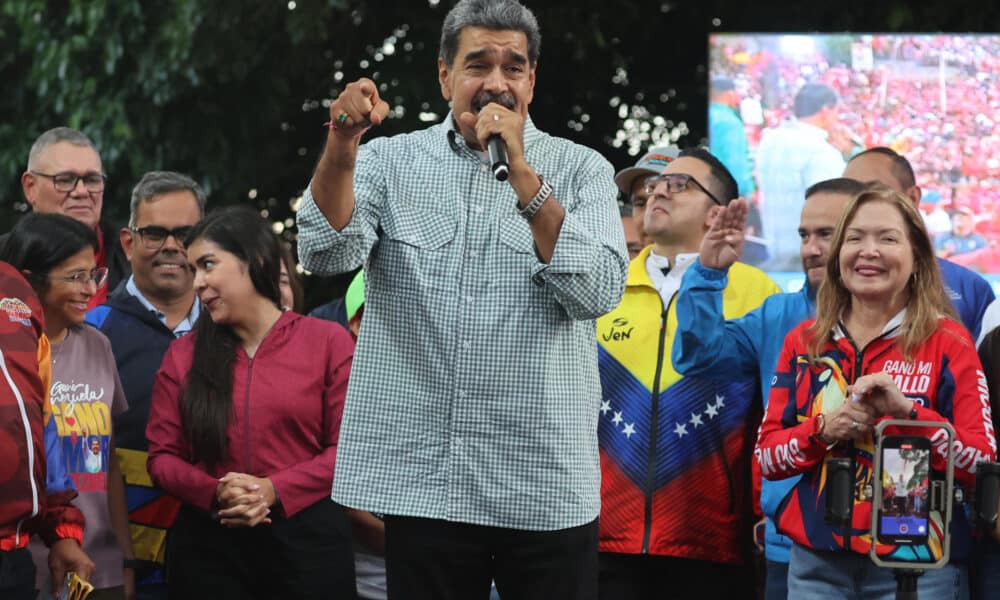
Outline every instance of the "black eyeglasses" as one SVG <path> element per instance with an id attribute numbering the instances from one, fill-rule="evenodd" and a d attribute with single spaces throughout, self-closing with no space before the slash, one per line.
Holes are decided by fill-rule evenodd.
<path id="1" fill-rule="evenodd" d="M 54 276 L 50 274 L 46 276 L 49 279 L 75 284 L 81 287 L 85 286 L 89 282 L 93 282 L 99 290 L 106 283 L 108 275 L 108 269 L 105 267 L 99 267 L 91 271 L 81 270 L 73 273 L 67 276 Z"/>
<path id="2" fill-rule="evenodd" d="M 692 176 L 681 173 L 666 174 L 651 176 L 645 180 L 644 191 L 651 196 L 660 183 L 666 183 L 669 193 L 674 194 L 680 193 L 689 189 L 692 184 L 710 197 L 713 202 L 718 205 L 722 206 L 726 205 Z"/>
<path id="3" fill-rule="evenodd" d="M 180 247 L 185 247 L 184 241 L 191 230 L 193 226 L 185 226 L 169 229 L 159 226 L 151 225 L 146 227 L 136 228 L 132 228 L 132 231 L 138 233 L 142 240 L 145 248 L 151 250 L 158 250 L 163 246 L 166 241 L 167 237 L 172 236 Z"/>
<path id="4" fill-rule="evenodd" d="M 106 175 L 99 173 L 89 173 L 84 175 L 80 175 L 70 172 L 66 172 L 54 174 L 47 174 L 32 170 L 29 172 L 34 175 L 47 178 L 52 180 L 55 190 L 61 192 L 71 192 L 76 188 L 78 181 L 83 180 L 84 185 L 88 192 L 95 193 L 103 191 L 105 187 L 106 179 Z"/>

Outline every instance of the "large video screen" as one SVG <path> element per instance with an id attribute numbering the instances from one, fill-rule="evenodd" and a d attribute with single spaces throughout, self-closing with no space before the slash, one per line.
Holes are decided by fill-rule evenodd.
<path id="1" fill-rule="evenodd" d="M 797 230 L 805 188 L 817 181 L 841 175 L 846 160 L 866 147 L 889 146 L 910 160 L 923 193 L 920 209 L 938 254 L 981 273 L 1000 290 L 1000 108 L 1000 35 L 896 34 L 828 34 L 806 35 L 725 33 L 710 36 L 709 109 L 710 147 L 736 175 L 742 194 L 753 202 L 748 228 L 754 242 L 748 245 L 744 259 L 765 269 L 787 290 L 802 286 Z"/>

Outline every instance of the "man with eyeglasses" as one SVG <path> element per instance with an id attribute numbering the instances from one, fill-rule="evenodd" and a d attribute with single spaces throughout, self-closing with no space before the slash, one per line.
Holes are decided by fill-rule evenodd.
<path id="1" fill-rule="evenodd" d="M 616 309 L 598 320 L 599 365 L 603 396 L 597 419 L 602 473 L 602 496 L 600 520 L 600 598 L 661 598 L 667 589 L 671 598 L 753 598 L 753 589 L 746 532 L 752 519 L 749 457 L 761 411 L 755 377 L 735 377 L 720 382 L 680 376 L 671 364 L 670 352 L 677 329 L 676 298 L 683 274 L 697 258 L 701 242 L 717 214 L 737 196 L 736 182 L 724 165 L 706 149 L 685 149 L 656 176 L 643 178 L 643 192 L 648 196 L 643 225 L 652 242 L 630 265 L 624 298 Z M 762 271 L 738 262 L 731 267 L 721 307 L 727 318 L 743 315 L 780 290 Z"/>
<path id="2" fill-rule="evenodd" d="M 94 144 L 85 134 L 67 127 L 58 127 L 45 132 L 36 139 L 29 152 L 27 169 L 21 176 L 22 191 L 33 210 L 40 213 L 60 213 L 76 219 L 94 230 L 98 239 L 97 265 L 108 269 L 109 275 L 108 286 L 100 287 L 87 307 L 92 308 L 104 302 L 110 288 L 112 289 L 129 274 L 129 266 L 118 240 L 118 228 L 101 221 L 102 206 L 106 177 L 102 170 L 101 158 Z M 6 235 L 0 238 L 0 244 L 4 243 Z"/>
<path id="3" fill-rule="evenodd" d="M 191 330 L 202 309 L 193 291 L 193 274 L 188 264 L 184 243 L 187 233 L 203 217 L 206 195 L 193 179 L 178 172 L 147 172 L 132 190 L 129 226 L 120 231 L 120 240 L 132 268 L 132 276 L 118 286 L 109 296 L 106 304 L 89 312 L 87 319 L 109 338 L 130 409 L 115 418 L 116 443 L 125 478 L 135 556 L 127 557 L 126 563 L 134 568 L 139 598 L 165 598 L 163 563 L 166 531 L 172 523 L 179 505 L 176 500 L 153 487 L 145 469 L 147 446 L 145 434 L 154 376 L 170 343 Z"/>

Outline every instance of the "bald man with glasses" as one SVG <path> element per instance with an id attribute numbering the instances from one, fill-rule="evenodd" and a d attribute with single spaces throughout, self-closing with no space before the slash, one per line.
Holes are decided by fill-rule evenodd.
<path id="1" fill-rule="evenodd" d="M 84 134 L 68 127 L 58 127 L 45 132 L 36 139 L 29 152 L 27 169 L 21 176 L 22 191 L 33 211 L 41 213 L 58 213 L 71 217 L 93 229 L 98 239 L 97 266 L 108 269 L 108 285 L 100 288 L 90 301 L 88 308 L 96 307 L 106 300 L 109 289 L 113 289 L 130 274 L 129 264 L 119 243 L 118 228 L 102 220 L 102 209 L 106 178 L 99 153 L 91 140 Z M 0 245 L 7 239 L 5 234 L 0 240 Z"/>

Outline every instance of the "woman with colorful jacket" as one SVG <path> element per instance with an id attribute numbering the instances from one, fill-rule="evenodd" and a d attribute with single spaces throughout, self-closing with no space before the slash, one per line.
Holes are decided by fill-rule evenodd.
<path id="1" fill-rule="evenodd" d="M 945 292 L 920 215 L 907 198 L 883 186 L 870 187 L 852 201 L 835 231 L 826 280 L 819 290 L 816 319 L 807 321 L 788 334 L 779 361 L 755 455 L 764 477 L 774 480 L 801 474 L 802 479 L 783 500 L 776 513 L 777 528 L 794 540 L 788 581 L 790 598 L 894 598 L 896 586 L 891 569 L 876 568 L 867 555 L 871 547 L 871 500 L 863 499 L 865 487 L 872 482 L 873 426 L 887 418 L 949 422 L 955 427 L 955 482 L 971 487 L 977 463 L 994 459 L 996 447 L 984 377 L 970 336 L 957 320 Z M 856 491 L 851 523 L 843 528 L 824 524 L 828 459 L 847 456 L 856 463 Z M 929 570 L 918 580 L 922 598 L 958 598 L 966 594 L 967 576 L 964 566 L 954 562 L 939 570 Z M 878 545 L 878 554 L 897 560 L 925 559 L 940 552 L 941 530 L 950 525 L 932 521 L 926 547 Z M 961 560 L 969 545 L 969 524 L 957 509 L 951 527 L 953 558 Z M 947 439 L 936 433 L 932 438 L 932 469 L 939 475 L 947 468 Z"/>
<path id="2" fill-rule="evenodd" d="M 354 576 L 349 523 L 342 508 L 330 500 L 339 428 L 354 344 L 348 332 L 340 326 L 281 310 L 279 285 L 280 255 L 278 241 L 265 221 L 251 209 L 236 207 L 214 212 L 196 226 L 186 239 L 187 256 L 195 275 L 194 287 L 205 311 L 192 333 L 171 343 L 154 385 L 147 435 L 149 442 L 149 471 L 153 482 L 184 504 L 168 536 L 166 560 L 170 598 L 354 598 Z"/>
<path id="3" fill-rule="evenodd" d="M 56 435 L 45 438 L 48 461 L 61 459 L 78 493 L 73 504 L 82 511 L 86 524 L 82 547 L 96 567 L 90 579 L 98 598 L 131 598 L 133 576 L 124 566 L 124 557 L 131 549 L 122 472 L 115 451 L 112 417 L 124 411 L 127 405 L 109 343 L 104 335 L 84 322 L 85 312 L 93 297 L 106 281 L 108 271 L 96 263 L 97 238 L 92 230 L 74 219 L 58 214 L 31 213 L 20 220 L 11 232 L 0 256 L 23 273 L 38 295 L 45 315 L 45 333 L 51 345 L 51 383 L 49 387 L 52 425 Z M 47 550 L 39 538 L 29 545 L 37 570 L 36 585 L 42 600 L 55 597 L 62 580 L 57 568 L 47 568 Z"/>
<path id="4" fill-rule="evenodd" d="M 53 453 L 54 460 L 46 460 L 48 445 L 56 446 L 57 433 L 48 400 L 47 390 L 51 381 L 49 344 L 45 336 L 43 311 L 35 292 L 19 271 L 5 262 L 0 262 L 0 439 L 4 440 L 4 468 L 0 470 L 0 563 L 0 597 L 11 600 L 33 600 L 36 595 L 36 570 L 27 546 L 35 534 L 51 547 L 47 561 L 55 578 L 60 581 L 65 572 L 72 571 L 89 580 L 95 565 L 82 550 L 84 518 L 80 510 L 70 503 L 76 493 L 63 465 L 61 454 Z"/>

